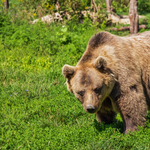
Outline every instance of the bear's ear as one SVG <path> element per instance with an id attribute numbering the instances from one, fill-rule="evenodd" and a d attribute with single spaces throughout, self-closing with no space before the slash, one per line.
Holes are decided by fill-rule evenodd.
<path id="1" fill-rule="evenodd" d="M 99 70 L 104 70 L 102 71 L 106 70 L 107 66 L 107 62 L 105 58 L 101 56 L 100 56 L 95 60 L 94 64 L 95 68 Z"/>
<path id="2" fill-rule="evenodd" d="M 70 77 L 74 74 L 75 70 L 75 67 L 73 66 L 68 65 L 64 65 L 62 69 L 62 73 L 65 78 L 72 78 Z"/>

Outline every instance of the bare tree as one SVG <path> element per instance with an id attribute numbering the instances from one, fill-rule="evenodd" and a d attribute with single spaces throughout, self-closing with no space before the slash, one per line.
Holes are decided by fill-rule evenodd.
<path id="1" fill-rule="evenodd" d="M 137 0 L 130 0 L 129 14 L 130 24 L 130 32 L 131 34 L 135 34 L 138 33 L 139 21 L 139 17 L 137 8 L 138 4 Z"/>
<path id="2" fill-rule="evenodd" d="M 60 2 L 59 4 L 58 0 L 55 1 L 56 9 L 58 11 L 60 11 Z"/>
<path id="3" fill-rule="evenodd" d="M 93 0 L 91 0 L 91 9 L 94 9 L 94 5 Z"/>
<path id="4" fill-rule="evenodd" d="M 108 13 L 112 11 L 111 10 L 112 0 L 106 0 L 107 10 Z"/>
<path id="5" fill-rule="evenodd" d="M 4 5 L 5 3 L 5 9 L 7 10 L 9 7 L 9 0 L 5 0 Z"/>

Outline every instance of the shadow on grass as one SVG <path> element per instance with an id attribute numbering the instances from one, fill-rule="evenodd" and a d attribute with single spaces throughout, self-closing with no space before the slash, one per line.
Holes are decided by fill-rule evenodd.
<path id="1" fill-rule="evenodd" d="M 71 115 L 60 113 L 52 118 L 47 117 L 47 114 L 41 116 L 47 119 L 43 120 L 42 119 L 41 126 L 43 128 L 49 127 L 54 126 L 52 127 L 58 126 L 63 124 L 65 125 L 69 124 L 70 125 L 78 124 L 78 119 L 81 117 L 85 117 L 83 116 L 87 114 L 82 113 L 84 112 L 78 112 L 80 113 L 70 114 Z M 94 123 L 93 121 L 94 126 L 98 132 L 100 132 L 108 130 L 110 127 L 120 131 L 120 133 L 123 133 L 124 126 L 123 128 L 123 122 L 116 119 L 112 124 L 108 124 L 110 125 L 104 123 L 104 121 L 101 125 L 97 120 L 98 119 L 94 119 Z M 150 122 L 150 112 L 149 112 L 146 119 Z"/>
<path id="2" fill-rule="evenodd" d="M 104 121 L 101 125 L 95 118 L 94 123 L 95 128 L 99 131 L 99 132 L 104 131 L 111 127 L 111 128 L 115 128 L 118 129 L 122 134 L 123 132 L 123 122 L 121 121 L 117 121 L 119 120 L 112 122 L 114 123 L 110 124 L 109 125 L 104 123 Z M 149 111 L 147 116 L 146 119 L 149 123 L 150 121 L 150 111 Z"/>
<path id="3" fill-rule="evenodd" d="M 123 122 L 119 121 L 113 122 L 115 123 L 109 124 L 109 125 L 104 123 L 104 121 L 101 125 L 95 118 L 94 123 L 95 128 L 99 131 L 99 132 L 104 131 L 111 127 L 111 128 L 115 128 L 118 129 L 122 134 L 123 132 Z"/>
<path id="4" fill-rule="evenodd" d="M 147 115 L 146 120 L 150 122 L 150 111 L 148 111 Z"/>

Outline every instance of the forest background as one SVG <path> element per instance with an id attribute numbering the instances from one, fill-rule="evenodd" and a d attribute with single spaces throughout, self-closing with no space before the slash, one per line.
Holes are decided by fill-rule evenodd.
<path id="1" fill-rule="evenodd" d="M 112 23 L 108 18 L 108 14 L 105 0 L 94 0 L 98 9 L 97 14 L 97 20 L 93 22 L 89 15 L 85 16 L 81 15 L 81 11 L 89 11 L 94 12 L 94 9 L 91 9 L 91 1 L 87 0 L 65 0 L 59 1 L 61 10 L 56 10 L 55 1 L 35 0 L 9 0 L 9 9 L 5 10 L 4 4 L 5 0 L 1 0 L 0 3 L 0 149 L 78 149 L 82 150 L 87 149 L 92 150 L 96 149 L 100 150 L 109 149 L 134 149 L 143 150 L 150 149 L 150 113 L 148 113 L 147 120 L 144 128 L 140 126 L 138 131 L 123 135 L 123 123 L 119 113 L 117 116 L 117 121 L 110 125 L 99 124 L 95 116 L 87 113 L 83 110 L 81 105 L 73 95 L 67 91 L 64 78 L 61 71 L 64 64 L 76 65 L 86 48 L 89 39 L 96 33 L 102 31 L 108 31 L 115 35 L 122 36 L 130 34 L 129 30 L 119 31 L 113 31 L 112 28 L 119 28 L 123 26 L 129 26 L 129 24 Z M 144 24 L 147 28 L 140 29 L 139 32 L 150 31 L 150 0 L 138 0 L 138 13 L 146 17 L 139 20 L 139 25 Z M 112 2 L 113 13 L 117 15 L 128 15 L 129 11 L 129 0 L 116 0 Z M 57 19 L 53 22 L 45 25 L 40 19 L 36 24 L 32 24 L 33 19 L 34 20 L 50 14 L 52 15 L 57 12 L 61 13 L 62 10 L 62 16 L 63 20 L 59 21 Z M 71 15 L 71 19 L 68 21 L 65 11 Z"/>

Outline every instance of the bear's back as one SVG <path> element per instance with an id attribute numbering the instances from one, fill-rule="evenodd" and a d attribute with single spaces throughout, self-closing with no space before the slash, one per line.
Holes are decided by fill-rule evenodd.
<path id="1" fill-rule="evenodd" d="M 138 57 L 138 55 L 149 58 L 148 57 L 150 56 L 150 31 L 147 31 L 147 32 L 131 35 L 125 36 L 123 37 L 117 36 L 107 32 L 100 32 L 96 34 L 89 40 L 87 48 L 83 55 L 78 63 L 78 65 L 80 65 L 90 63 L 96 59 L 99 55 L 106 55 L 109 57 L 118 57 L 118 60 L 120 56 L 122 57 L 126 57 L 126 56 L 131 54 L 132 56 L 137 55 L 136 57 Z"/>

